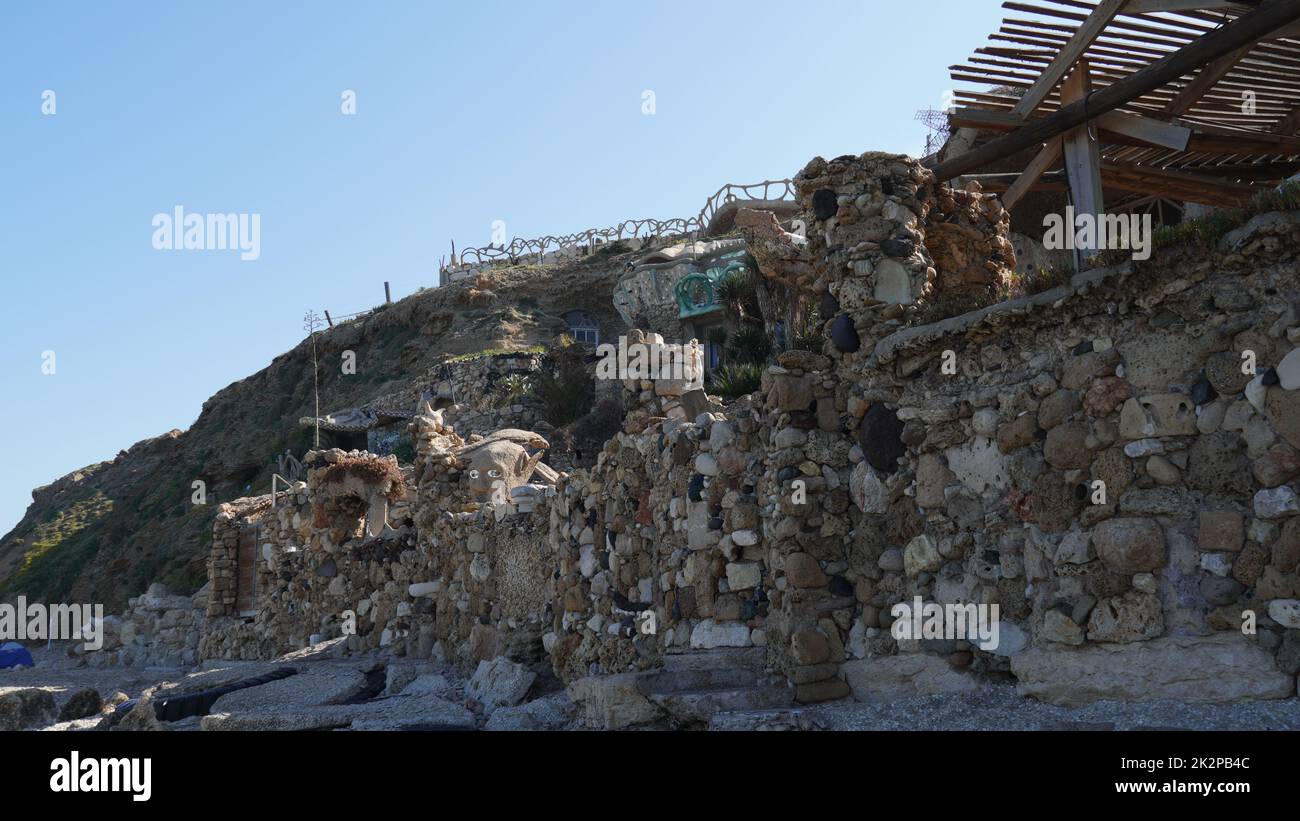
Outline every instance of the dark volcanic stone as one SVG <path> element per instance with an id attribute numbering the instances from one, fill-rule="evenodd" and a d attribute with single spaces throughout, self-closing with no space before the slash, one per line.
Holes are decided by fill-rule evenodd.
<path id="1" fill-rule="evenodd" d="M 910 257 L 914 253 L 915 245 L 911 239 L 903 238 L 890 238 L 881 243 L 881 249 L 887 256 L 896 257 Z"/>
<path id="2" fill-rule="evenodd" d="M 691 479 L 688 488 L 688 497 L 691 501 L 696 502 L 701 501 L 704 487 L 704 476 L 696 472 Z"/>
<path id="3" fill-rule="evenodd" d="M 832 189 L 824 188 L 814 192 L 812 202 L 815 219 L 823 221 L 828 220 L 836 214 L 838 210 L 837 196 Z"/>
<path id="4" fill-rule="evenodd" d="M 337 574 L 337 565 L 334 559 L 330 559 L 318 567 L 316 571 L 317 575 L 324 578 L 334 578 Z"/>
<path id="5" fill-rule="evenodd" d="M 858 431 L 858 442 L 868 463 L 877 470 L 891 474 L 897 470 L 897 459 L 904 455 L 906 447 L 901 438 L 904 424 L 893 411 L 880 402 L 872 404 L 863 418 Z"/>
<path id="6" fill-rule="evenodd" d="M 1191 387 L 1190 394 L 1194 404 L 1200 406 L 1214 400 L 1218 395 L 1209 381 L 1203 376 Z"/>
<path id="7" fill-rule="evenodd" d="M 818 307 L 820 316 L 824 318 L 835 316 L 839 311 L 839 304 L 835 297 L 828 291 L 822 294 L 820 298 Z"/>
<path id="8" fill-rule="evenodd" d="M 841 353 L 852 353 L 858 351 L 860 347 L 860 340 L 852 319 L 848 314 L 839 314 L 831 324 L 830 333 L 832 342 Z"/>
<path id="9" fill-rule="evenodd" d="M 846 580 L 843 576 L 835 575 L 830 580 L 828 588 L 830 593 L 835 596 L 842 597 L 850 596 L 854 594 L 854 588 L 852 584 Z"/>
<path id="10" fill-rule="evenodd" d="M 1072 354 L 1076 356 L 1079 356 L 1093 351 L 1093 342 L 1090 340 L 1084 340 L 1074 347 Z"/>
<path id="11" fill-rule="evenodd" d="M 791 426 L 797 429 L 810 430 L 818 428 L 817 416 L 811 411 L 790 411 Z"/>
<path id="12" fill-rule="evenodd" d="M 1264 386 L 1272 386 L 1280 383 L 1280 378 L 1275 368 L 1271 367 L 1262 374 L 1261 381 Z"/>
<path id="13" fill-rule="evenodd" d="M 777 476 L 778 480 L 782 482 L 792 480 L 797 476 L 799 472 L 797 468 L 793 466 L 787 466 L 779 470 Z"/>

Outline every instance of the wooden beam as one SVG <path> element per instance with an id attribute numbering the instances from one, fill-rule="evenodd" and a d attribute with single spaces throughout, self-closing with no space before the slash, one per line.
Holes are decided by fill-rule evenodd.
<path id="1" fill-rule="evenodd" d="M 1091 95 L 1086 99 L 1068 105 L 1015 131 L 938 165 L 934 170 L 937 180 L 943 181 L 987 165 L 1031 146 L 1040 144 L 1096 116 L 1124 105 L 1161 86 L 1265 36 L 1282 26 L 1300 19 L 1300 0 L 1272 0 L 1208 33 L 1191 43 L 1127 77 Z"/>
<path id="2" fill-rule="evenodd" d="M 1008 210 L 1012 209 L 1030 190 L 1043 174 L 1059 161 L 1063 152 L 1063 142 L 1059 136 L 1049 141 L 1030 162 L 1010 186 L 1002 197 L 1003 206 Z"/>
<path id="3" fill-rule="evenodd" d="M 980 183 L 982 190 L 992 193 L 1005 193 L 1022 175 L 1015 172 L 997 172 L 999 173 L 975 174 L 963 175 L 958 181 L 974 180 Z M 1045 173 L 1027 189 L 1032 192 L 1045 191 L 1067 191 L 1069 187 L 1062 171 L 1050 171 Z"/>
<path id="4" fill-rule="evenodd" d="M 1129 0 L 1103 0 L 1093 10 L 1022 97 L 1014 108 L 1014 112 L 1022 117 L 1028 117 L 1049 94 L 1086 52 L 1088 48 Z"/>
<path id="5" fill-rule="evenodd" d="M 1192 132 L 1189 128 L 1138 115 L 1115 111 L 1110 111 L 1096 118 L 1097 127 L 1113 133 L 1130 137 L 1147 144 L 1174 149 L 1180 151 L 1186 150 Z"/>
<path id="6" fill-rule="evenodd" d="M 1123 10 L 1123 14 L 1133 14 L 1150 13 L 1167 11 L 1171 12 L 1188 11 L 1207 11 L 1227 9 L 1242 5 L 1240 2 L 1233 2 L 1229 0 L 1130 0 Z"/>
<path id="7" fill-rule="evenodd" d="M 1115 187 L 1122 187 L 1117 183 L 1124 182 L 1148 186 L 1147 193 L 1165 187 L 1180 192 L 1180 196 L 1199 202 L 1217 204 L 1226 202 L 1239 203 L 1249 199 L 1262 189 L 1242 183 L 1237 183 L 1194 172 L 1176 171 L 1126 163 L 1103 163 L 1101 171 L 1108 184 L 1115 183 Z M 1197 199 L 1198 195 L 1209 199 Z"/>
<path id="8" fill-rule="evenodd" d="M 1253 46 L 1252 43 L 1217 59 L 1202 69 L 1188 84 L 1183 87 L 1164 109 L 1165 113 L 1170 116 L 1178 116 L 1183 114 L 1193 106 L 1239 62 L 1248 54 Z"/>
<path id="9" fill-rule="evenodd" d="M 1278 129 L 1287 126 L 1285 121 L 1276 127 L 1273 133 L 1220 127 L 1179 119 L 1170 122 L 1126 112 L 1108 112 L 1096 118 L 1104 143 L 1125 145 L 1154 145 L 1195 152 L 1223 153 L 1247 156 L 1268 156 L 1291 153 L 1300 154 L 1300 139 Z M 1012 131 L 1025 124 L 1009 111 L 965 107 L 954 109 L 948 117 L 952 128 L 966 127 L 989 131 Z M 1185 145 L 1180 146 L 1175 142 L 1181 138 L 1182 129 L 1191 130 Z M 1293 114 L 1297 119 L 1292 132 L 1300 130 L 1300 114 Z"/>

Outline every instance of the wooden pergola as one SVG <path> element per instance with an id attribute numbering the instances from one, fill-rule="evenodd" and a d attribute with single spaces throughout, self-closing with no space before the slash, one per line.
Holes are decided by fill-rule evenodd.
<path id="1" fill-rule="evenodd" d="M 958 88 L 949 116 L 952 128 L 975 128 L 998 135 L 974 149 L 936 164 L 933 169 L 941 181 L 962 177 L 979 179 L 987 190 L 1000 192 L 1008 209 L 1032 190 L 1069 190 L 1076 211 L 1103 214 L 1102 188 L 1125 193 L 1126 199 L 1156 198 L 1213 205 L 1234 205 L 1300 171 L 1300 0 L 1008 0 L 1002 6 L 1014 13 L 966 63 L 951 66 L 952 80 L 978 88 Z M 981 174 L 980 170 L 1031 147 L 1038 151 L 1019 173 Z"/>

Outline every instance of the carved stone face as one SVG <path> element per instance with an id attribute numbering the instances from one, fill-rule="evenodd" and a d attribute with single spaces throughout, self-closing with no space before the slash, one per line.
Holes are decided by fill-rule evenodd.
<path id="1" fill-rule="evenodd" d="M 499 502 L 508 500 L 510 490 L 526 482 L 531 471 L 530 460 L 523 446 L 507 441 L 497 441 L 482 446 L 471 453 L 465 476 L 465 481 L 471 497 L 476 501 L 485 502 L 491 500 L 495 492 L 500 494 Z"/>

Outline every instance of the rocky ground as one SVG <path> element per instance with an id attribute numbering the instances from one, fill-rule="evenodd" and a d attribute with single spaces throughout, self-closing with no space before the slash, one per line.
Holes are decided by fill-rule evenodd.
<path id="1" fill-rule="evenodd" d="M 500 660 L 484 664 L 468 679 L 446 665 L 362 656 L 340 658 L 335 643 L 329 642 L 270 662 L 211 661 L 191 671 L 170 668 L 98 669 L 75 666 L 75 661 L 38 650 L 36 668 L 0 672 L 0 729 L 85 730 L 132 729 L 185 731 L 341 729 L 368 730 L 590 730 L 590 711 L 573 702 L 556 681 L 536 676 L 522 666 Z M 690 717 L 672 710 L 635 729 L 786 730 L 1093 730 L 1300 730 L 1300 698 L 1212 705 L 1167 701 L 1132 703 L 1101 701 L 1079 708 L 1055 707 L 1017 694 L 1013 682 L 988 682 L 975 692 L 912 697 L 871 705 L 847 699 L 823 704 L 762 709 L 724 709 L 701 721 L 696 704 Z M 155 720 L 152 701 L 181 699 L 260 679 L 291 666 L 295 675 L 233 690 L 217 697 L 206 713 L 170 721 Z M 128 697 L 144 702 L 137 709 L 112 712 Z"/>

